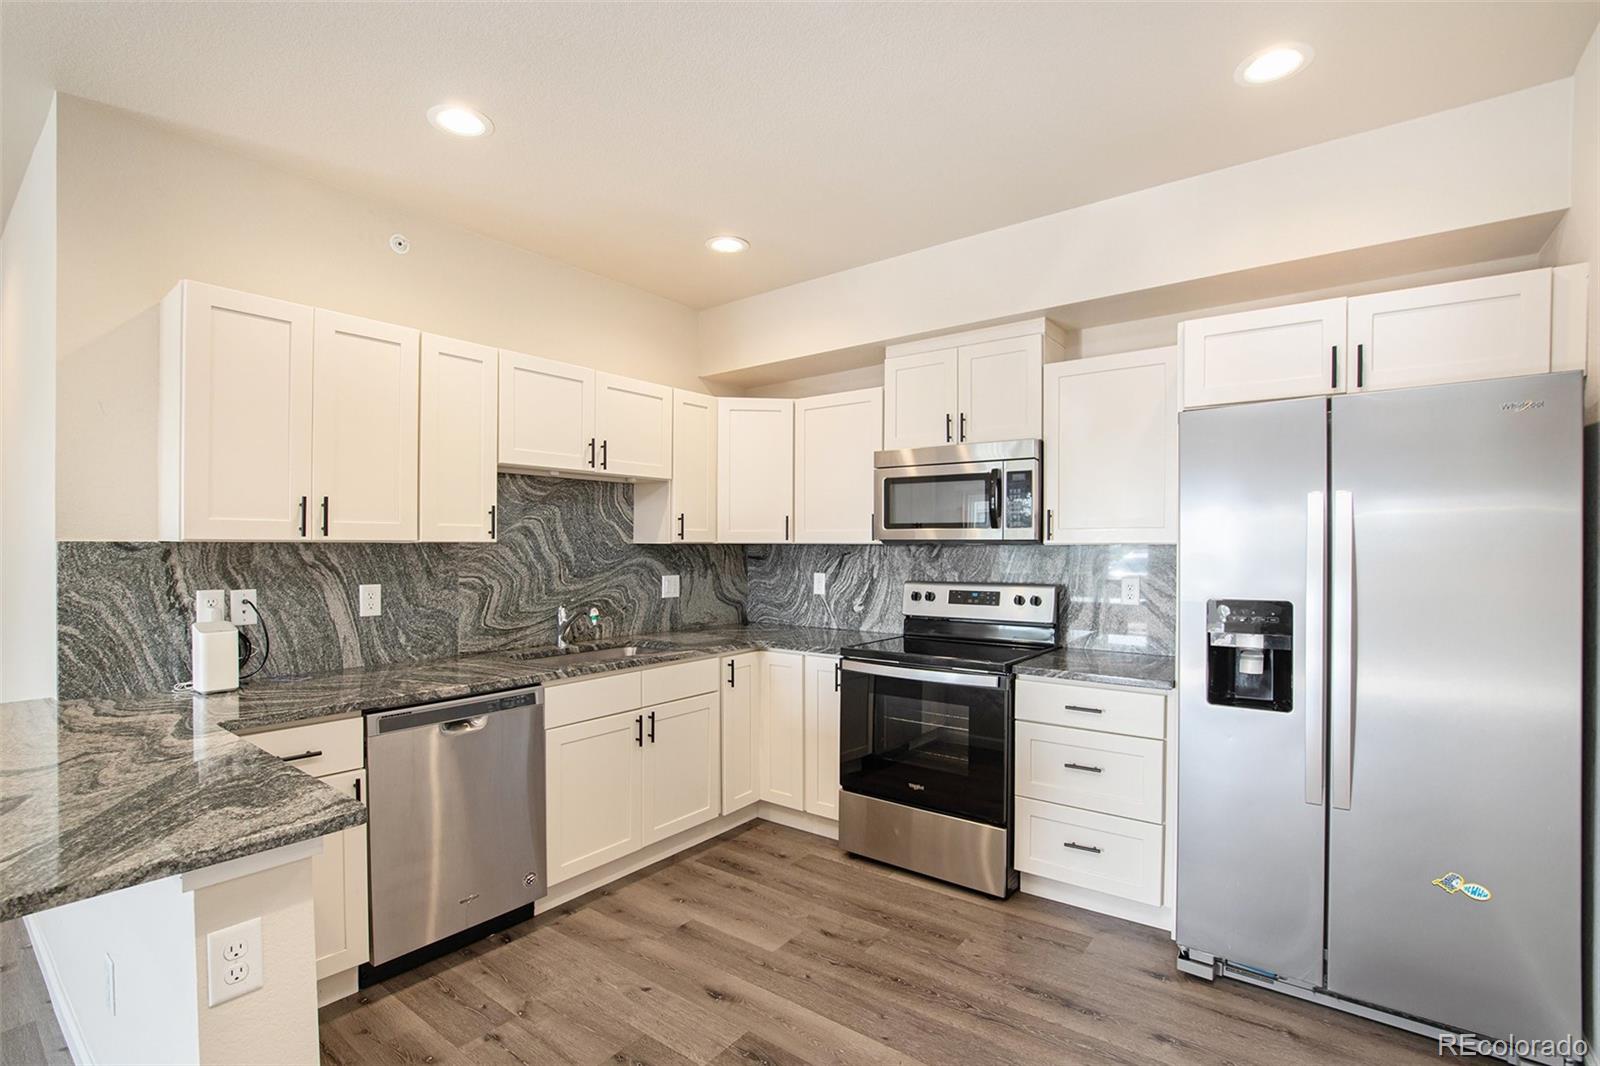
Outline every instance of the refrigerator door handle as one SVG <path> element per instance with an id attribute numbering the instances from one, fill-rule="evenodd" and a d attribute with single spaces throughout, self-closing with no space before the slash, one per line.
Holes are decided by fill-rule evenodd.
<path id="1" fill-rule="evenodd" d="M 1353 766 L 1354 588 L 1353 499 L 1350 491 L 1340 490 L 1333 494 L 1332 550 L 1331 675 L 1329 688 L 1331 705 L 1330 802 L 1333 809 L 1349 810 L 1351 806 Z"/>
<path id="2" fill-rule="evenodd" d="M 1306 586 L 1304 606 L 1305 716 L 1305 803 L 1319 806 L 1323 803 L 1326 785 L 1325 762 L 1326 707 L 1324 687 L 1326 546 L 1327 519 L 1325 493 L 1319 490 L 1308 493 L 1306 500 Z"/>

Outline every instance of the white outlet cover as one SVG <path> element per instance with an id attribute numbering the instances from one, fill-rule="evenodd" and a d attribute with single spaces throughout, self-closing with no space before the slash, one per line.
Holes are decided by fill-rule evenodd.
<path id="1" fill-rule="evenodd" d="M 1121 578 L 1121 595 L 1120 602 L 1124 604 L 1137 605 L 1140 601 L 1140 580 L 1136 577 Z"/>
<path id="2" fill-rule="evenodd" d="M 680 596 L 680 575 L 674 574 L 662 575 L 661 598 L 676 598 Z"/>
<path id="3" fill-rule="evenodd" d="M 215 1006 L 262 987 L 264 980 L 262 953 L 261 919 L 259 917 L 207 934 L 207 954 L 208 1006 Z"/>
<path id="4" fill-rule="evenodd" d="M 373 617 L 382 615 L 381 584 L 363 584 L 358 587 L 359 601 L 359 614 L 363 617 Z"/>
<path id="5" fill-rule="evenodd" d="M 196 619 L 205 620 L 209 612 L 213 620 L 222 621 L 226 600 L 225 590 L 214 589 L 212 590 L 197 590 L 196 595 Z"/>
<path id="6" fill-rule="evenodd" d="M 813 572 L 813 595 L 825 595 L 827 578 L 825 572 Z"/>
<path id="7" fill-rule="evenodd" d="M 229 619 L 235 626 L 256 625 L 259 621 L 256 610 L 243 601 L 249 600 L 251 604 L 258 604 L 257 592 L 253 589 L 242 589 L 230 591 Z"/>

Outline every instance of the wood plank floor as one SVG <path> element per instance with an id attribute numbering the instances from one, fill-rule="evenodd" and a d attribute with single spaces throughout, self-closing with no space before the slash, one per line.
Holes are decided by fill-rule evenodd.
<path id="1" fill-rule="evenodd" d="M 1173 946 L 1166 934 L 1020 894 L 1002 903 L 848 856 L 823 839 L 758 821 L 482 942 L 323 1009 L 321 1031 L 323 1061 L 330 1066 L 376 1063 L 629 1064 L 770 1064 L 1138 1064 L 1437 1063 L 1432 1042 L 1235 982 L 1208 983 L 1176 972 Z"/>
<path id="2" fill-rule="evenodd" d="M 0 922 L 0 1064 L 7 1066 L 71 1066 L 72 1060 L 54 1014 L 44 982 L 22 921 Z"/>

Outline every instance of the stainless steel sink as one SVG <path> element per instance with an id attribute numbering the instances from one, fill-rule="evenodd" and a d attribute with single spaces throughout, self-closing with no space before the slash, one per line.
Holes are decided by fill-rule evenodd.
<path id="1" fill-rule="evenodd" d="M 565 664 L 614 661 L 633 658 L 648 650 L 636 645 L 599 649 L 549 652 L 522 655 L 521 658 L 531 661 L 548 661 L 553 664 Z"/>

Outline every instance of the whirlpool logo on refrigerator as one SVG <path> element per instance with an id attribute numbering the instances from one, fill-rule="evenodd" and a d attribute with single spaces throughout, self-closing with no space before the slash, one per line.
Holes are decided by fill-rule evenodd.
<path id="1" fill-rule="evenodd" d="M 1486 902 L 1492 899 L 1492 892 L 1486 887 L 1478 883 L 1466 881 L 1460 873 L 1450 872 L 1435 880 L 1431 883 L 1449 894 L 1454 895 L 1458 894 L 1477 902 Z"/>
<path id="2" fill-rule="evenodd" d="M 1522 401 L 1510 401 L 1500 404 L 1500 411 L 1508 413 L 1525 413 L 1541 409 L 1546 405 L 1544 400 L 1524 400 Z"/>

